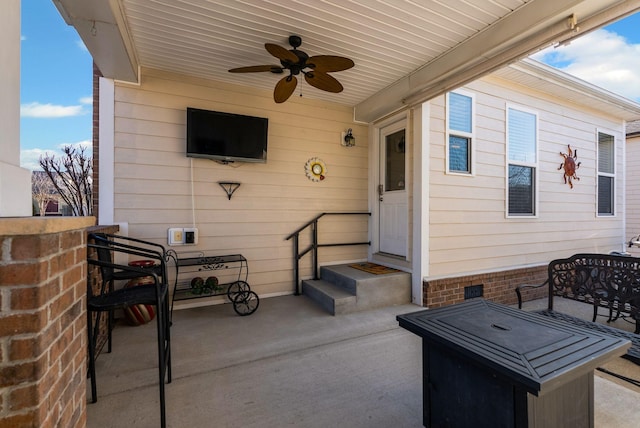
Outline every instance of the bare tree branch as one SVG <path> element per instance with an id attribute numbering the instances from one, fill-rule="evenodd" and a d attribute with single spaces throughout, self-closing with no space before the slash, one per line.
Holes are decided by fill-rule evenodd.
<path id="1" fill-rule="evenodd" d="M 43 169 L 64 201 L 71 208 L 73 216 L 86 216 L 92 214 L 92 165 L 91 158 L 86 156 L 84 147 L 76 148 L 66 145 L 63 149 L 64 156 L 60 159 L 55 157 L 55 155 L 47 155 L 40 158 L 40 164 Z"/>
<path id="2" fill-rule="evenodd" d="M 32 172 L 32 197 L 36 202 L 38 207 L 39 215 L 44 217 L 48 201 L 52 199 L 51 190 L 51 182 L 48 176 L 44 174 L 39 173 L 39 171 L 34 171 L 36 172 Z"/>

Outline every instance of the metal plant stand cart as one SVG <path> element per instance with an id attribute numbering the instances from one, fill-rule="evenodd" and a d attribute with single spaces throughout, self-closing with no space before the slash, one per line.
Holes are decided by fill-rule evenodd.
<path id="1" fill-rule="evenodd" d="M 202 252 L 197 253 L 183 253 L 178 256 L 176 262 L 176 283 L 174 288 L 171 309 L 172 313 L 175 301 L 204 298 L 218 296 L 225 296 L 233 305 L 235 312 L 241 316 L 249 315 L 256 311 L 259 305 L 259 297 L 250 287 L 247 282 L 248 272 L 248 266 L 246 258 L 240 254 L 216 256 L 209 256 Z"/>
<path id="2" fill-rule="evenodd" d="M 623 355 L 631 343 L 627 340 L 584 329 L 505 306 L 481 300 L 474 300 L 460 304 L 398 316 L 399 325 L 423 338 L 423 422 L 425 427 L 476 428 L 510 427 L 525 428 L 563 428 L 569 426 L 594 427 L 593 370 L 611 358 Z"/>

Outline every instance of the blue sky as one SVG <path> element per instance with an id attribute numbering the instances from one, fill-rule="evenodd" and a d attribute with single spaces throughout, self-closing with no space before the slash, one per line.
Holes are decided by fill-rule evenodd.
<path id="1" fill-rule="evenodd" d="M 584 35 L 572 41 L 569 45 L 556 48 L 548 48 L 531 57 L 536 59 L 605 89 L 633 100 L 640 102 L 640 14 L 635 14 L 601 29 Z"/>
<path id="2" fill-rule="evenodd" d="M 38 168 L 38 158 L 48 150 L 60 155 L 60 148 L 66 145 L 88 144 L 90 154 L 92 133 L 92 58 L 74 29 L 66 24 L 51 0 L 22 0 L 21 40 L 21 166 L 31 169 Z"/>
<path id="3" fill-rule="evenodd" d="M 58 154 L 64 145 L 86 145 L 91 151 L 92 125 L 92 59 L 75 30 L 64 22 L 51 0 L 22 0 L 21 85 L 21 166 L 30 169 L 39 169 L 38 158 L 47 152 Z M 567 46 L 545 49 L 532 57 L 608 90 L 640 102 L 640 13 L 580 37 Z"/>

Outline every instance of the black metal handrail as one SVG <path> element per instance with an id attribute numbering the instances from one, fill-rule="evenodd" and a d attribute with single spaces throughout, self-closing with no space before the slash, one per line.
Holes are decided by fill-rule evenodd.
<path id="1" fill-rule="evenodd" d="M 288 240 L 293 239 L 294 249 L 294 281 L 295 295 L 300 295 L 299 272 L 299 262 L 302 257 L 313 250 L 313 267 L 314 279 L 319 279 L 318 262 L 318 248 L 323 247 L 361 245 L 371 245 L 371 241 L 363 242 L 344 243 L 322 244 L 318 244 L 318 222 L 321 217 L 328 215 L 372 215 L 368 212 L 326 212 L 320 214 L 285 238 Z M 300 233 L 311 226 L 312 242 L 307 248 L 302 251 L 299 250 L 299 237 Z"/>

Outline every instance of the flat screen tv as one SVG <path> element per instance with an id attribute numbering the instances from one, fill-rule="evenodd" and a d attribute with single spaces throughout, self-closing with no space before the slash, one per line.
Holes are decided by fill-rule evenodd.
<path id="1" fill-rule="evenodd" d="M 187 114 L 186 156 L 191 157 L 205 158 L 227 162 L 266 162 L 267 152 L 268 118 L 264 118 L 212 111 L 193 108 L 188 107 Z"/>

